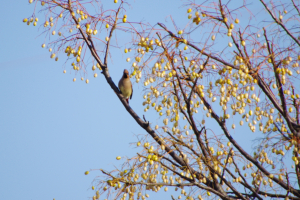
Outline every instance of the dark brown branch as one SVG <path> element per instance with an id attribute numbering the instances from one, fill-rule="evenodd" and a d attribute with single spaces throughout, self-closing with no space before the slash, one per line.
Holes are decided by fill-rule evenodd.
<path id="1" fill-rule="evenodd" d="M 118 15 L 120 11 L 121 6 L 123 2 L 122 2 L 116 13 L 115 20 L 113 25 L 110 31 L 109 36 L 109 40 L 107 42 L 106 46 L 106 50 L 104 60 L 104 65 L 107 66 L 107 56 L 108 58 L 110 44 L 113 32 L 116 28 L 117 25 Z"/>
<path id="2" fill-rule="evenodd" d="M 300 46 L 300 44 L 298 40 L 296 40 L 298 39 L 294 37 L 291 32 L 287 29 L 283 23 L 276 18 L 266 4 L 263 0 L 260 0 L 262 4 L 263 4 L 265 8 L 276 23 L 281 26 L 288 35 Z"/>
<path id="3" fill-rule="evenodd" d="M 238 70 L 238 68 L 230 63 L 226 62 L 227 61 L 222 60 L 219 58 L 208 53 L 203 49 L 202 50 L 197 47 L 191 43 L 189 42 L 187 42 L 187 46 L 188 45 L 192 47 L 196 50 L 198 51 L 204 55 L 210 57 L 215 60 L 223 64 L 231 67 Z M 166 26 L 161 23 L 158 23 L 158 25 L 162 27 L 165 31 L 169 33 L 169 35 L 177 40 L 181 41 L 181 38 L 178 37 L 173 33 L 166 28 Z"/>
<path id="4" fill-rule="evenodd" d="M 300 11 L 298 7 L 298 5 L 297 7 L 294 1 L 295 0 L 290 0 L 293 2 L 293 5 L 297 11 L 299 16 L 300 16 Z"/>
<path id="5" fill-rule="evenodd" d="M 253 193 L 258 199 L 263 200 L 257 193 L 248 183 L 241 173 L 240 170 L 235 162 L 233 156 L 232 159 L 233 163 L 238 171 L 239 176 L 243 179 L 243 185 L 246 185 L 244 186 L 253 192 Z"/>
<path id="6" fill-rule="evenodd" d="M 262 165 L 261 166 L 257 160 L 256 160 L 243 149 L 232 137 L 229 133 L 223 120 L 222 122 L 212 109 L 212 116 L 217 122 L 223 131 L 225 135 L 228 139 L 236 148 L 245 158 L 251 162 L 263 173 L 267 176 L 271 175 L 270 174 L 270 172 L 265 169 Z M 292 193 L 296 196 L 300 196 L 300 191 L 295 189 L 296 188 L 288 187 L 288 185 L 283 181 L 282 181 L 275 177 L 271 178 L 278 184 L 285 189 L 290 189 L 291 193 Z M 204 103 L 207 108 L 211 109 L 211 107 L 209 103 L 204 99 L 206 98 L 202 98 L 202 99 Z"/>
<path id="7" fill-rule="evenodd" d="M 170 137 L 171 135 L 172 139 L 173 139 L 179 144 L 187 148 L 193 152 L 197 157 L 198 157 L 202 156 L 198 153 L 192 148 L 183 142 L 184 141 L 179 140 L 173 136 L 170 132 L 167 131 L 167 135 L 168 133 Z"/>
<path id="8" fill-rule="evenodd" d="M 213 193 L 219 196 L 223 199 L 227 200 L 231 200 L 233 198 L 228 197 L 226 193 L 224 194 L 214 189 L 212 188 L 214 187 L 207 187 L 200 184 L 196 182 L 193 183 L 193 184 L 198 187 L 202 189 L 204 189 Z M 162 165 L 170 170 L 176 174 L 180 177 L 186 180 L 187 180 L 189 179 L 186 177 L 181 175 L 181 174 L 167 166 L 168 165 L 164 165 L 163 163 L 161 163 Z M 193 179 L 188 180 L 191 181 Z"/>
<path id="9" fill-rule="evenodd" d="M 224 175 L 225 170 L 228 162 L 229 157 L 231 156 L 231 152 L 232 148 L 231 149 L 230 147 L 229 152 L 225 161 L 225 166 L 223 167 L 223 171 L 221 175 L 222 178 Z M 222 180 L 220 180 L 220 184 L 222 184 Z"/>
<path id="10" fill-rule="evenodd" d="M 274 73 L 274 77 L 275 75 L 277 87 L 279 92 L 283 111 L 283 115 L 286 120 L 289 127 L 291 131 L 295 132 L 294 128 L 291 123 L 289 119 L 289 115 L 288 114 L 286 105 L 286 101 L 283 90 L 283 86 L 278 73 L 276 71 L 278 66 L 275 63 L 273 52 L 273 51 L 269 43 L 269 40 L 268 40 L 265 28 L 264 29 L 264 34 L 267 44 L 268 50 L 273 67 Z"/>

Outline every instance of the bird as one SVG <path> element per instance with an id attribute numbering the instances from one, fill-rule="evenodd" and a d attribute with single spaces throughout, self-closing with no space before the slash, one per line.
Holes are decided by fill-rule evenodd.
<path id="1" fill-rule="evenodd" d="M 129 104 L 129 97 L 131 100 L 133 93 L 132 84 L 130 80 L 129 73 L 127 69 L 124 69 L 122 77 L 119 82 L 118 85 L 119 89 L 124 97 L 125 97 L 128 104 Z"/>

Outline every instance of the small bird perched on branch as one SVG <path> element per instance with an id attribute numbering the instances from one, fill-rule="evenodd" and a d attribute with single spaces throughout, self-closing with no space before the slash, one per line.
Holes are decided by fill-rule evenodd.
<path id="1" fill-rule="evenodd" d="M 130 80 L 129 73 L 127 69 L 125 69 L 123 73 L 123 75 L 118 84 L 119 89 L 124 97 L 125 97 L 128 104 L 129 104 L 129 97 L 131 100 L 133 92 L 132 85 L 131 81 Z"/>

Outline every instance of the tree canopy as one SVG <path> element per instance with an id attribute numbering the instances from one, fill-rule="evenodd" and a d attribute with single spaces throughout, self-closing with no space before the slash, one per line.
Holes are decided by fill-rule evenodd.
<path id="1" fill-rule="evenodd" d="M 300 174 L 299 155 L 300 151 L 299 86 L 300 35 L 299 30 L 300 9 L 299 1 L 243 1 L 238 4 L 233 1 L 186 1 L 180 9 L 187 10 L 184 19 L 185 26 L 179 27 L 172 16 L 167 17 L 171 22 L 166 25 L 160 21 L 154 24 L 143 21 L 133 21 L 127 13 L 134 1 L 113 1 L 118 5 L 116 9 L 108 8 L 107 2 L 98 0 L 85 1 L 75 0 L 29 0 L 34 6 L 33 15 L 23 20 L 27 24 L 37 26 L 39 22 L 37 16 L 40 12 L 45 17 L 40 25 L 47 42 L 41 46 L 49 49 L 51 59 L 58 60 L 58 54 L 66 53 L 66 66 L 72 66 L 73 72 L 88 84 L 90 79 L 84 77 L 89 73 L 106 79 L 107 85 L 101 87 L 110 87 L 137 125 L 144 129 L 145 133 L 137 142 L 139 152 L 132 158 L 122 159 L 123 163 L 119 168 L 112 171 L 101 170 L 103 177 L 98 182 L 94 199 L 104 198 L 121 199 L 144 199 L 149 197 L 148 189 L 156 192 L 170 188 L 182 191 L 180 196 L 171 196 L 172 199 L 263 199 L 267 198 L 300 199 Z M 110 67 L 109 60 L 120 59 L 111 54 L 112 49 L 120 49 L 130 56 L 126 59 L 131 81 L 144 88 L 144 115 L 140 116 L 126 101 L 114 81 L 121 77 L 111 77 L 110 71 L 118 70 Z M 154 122 L 147 120 L 147 110 L 153 110 L 158 120 Z M 245 141 L 235 139 L 237 134 L 245 135 Z M 124 34 L 131 39 L 124 41 L 119 37 Z M 117 113 L 125 110 L 112 110 Z"/>

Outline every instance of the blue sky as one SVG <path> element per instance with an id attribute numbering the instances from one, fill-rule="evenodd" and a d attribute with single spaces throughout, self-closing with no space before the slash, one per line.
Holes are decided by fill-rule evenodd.
<path id="1" fill-rule="evenodd" d="M 0 199 L 24 199 L 28 200 L 47 199 L 65 200 L 70 199 L 87 199 L 95 194 L 91 190 L 93 179 L 100 175 L 99 171 L 93 171 L 86 177 L 84 171 L 99 168 L 109 170 L 119 165 L 122 161 L 116 161 L 116 156 L 132 156 L 136 151 L 135 146 L 132 142 L 137 142 L 136 135 L 146 134 L 133 120 L 123 107 L 100 73 L 98 78 L 93 78 L 92 73 L 88 74 L 89 85 L 79 80 L 81 76 L 76 76 L 77 81 L 73 83 L 74 73 L 70 73 L 70 67 L 63 67 L 64 62 L 63 58 L 56 62 L 50 58 L 49 51 L 40 47 L 44 42 L 44 36 L 36 37 L 40 34 L 37 27 L 28 26 L 21 21 L 32 14 L 33 8 L 26 0 L 3 1 L 0 8 L 0 20 L 2 27 L 0 34 L 1 41 L 0 56 L 0 158 Z M 183 26 L 187 21 L 185 8 L 179 10 L 182 2 L 170 0 L 162 1 L 154 1 L 140 0 L 134 2 L 128 16 L 136 21 L 143 20 L 152 23 L 161 22 L 168 24 L 170 20 L 166 22 L 165 17 L 171 14 L 175 17 L 178 27 Z M 123 70 L 131 65 L 125 62 L 126 56 L 120 53 L 109 66 L 111 75 L 116 84 L 120 78 Z M 129 103 L 139 115 L 143 115 L 143 94 L 142 87 L 134 84 L 134 97 Z M 147 114 L 147 119 L 156 119 L 155 115 Z M 164 193 L 160 191 L 159 198 Z M 171 198 L 167 194 L 165 198 Z M 65 68 L 67 73 L 63 74 Z"/>

